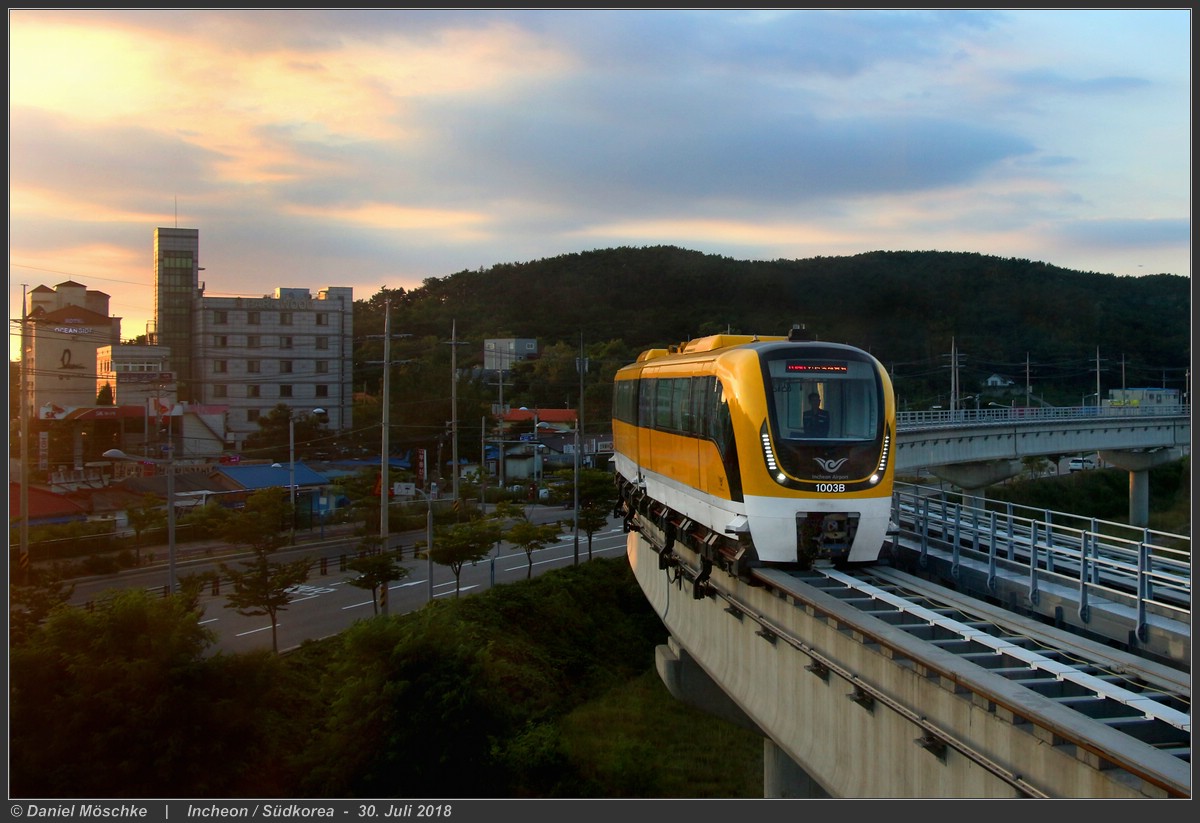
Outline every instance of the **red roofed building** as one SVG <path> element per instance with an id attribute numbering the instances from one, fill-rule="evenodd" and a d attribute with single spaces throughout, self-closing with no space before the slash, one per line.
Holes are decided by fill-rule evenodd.
<path id="1" fill-rule="evenodd" d="M 500 423 L 502 430 L 509 434 L 528 433 L 532 435 L 535 425 L 540 432 L 554 431 L 561 432 L 574 430 L 577 424 L 578 414 L 576 409 L 530 409 L 523 407 L 509 411 L 500 417 Z"/>
<path id="2" fill-rule="evenodd" d="M 87 521 L 87 513 L 85 509 L 62 495 L 31 486 L 28 492 L 29 525 L 35 526 Z M 21 515 L 20 500 L 21 483 L 10 481 L 10 528 L 18 523 Z"/>

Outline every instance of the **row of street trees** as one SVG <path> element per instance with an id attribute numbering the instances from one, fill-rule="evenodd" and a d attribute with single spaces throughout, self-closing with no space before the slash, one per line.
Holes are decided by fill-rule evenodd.
<path id="1" fill-rule="evenodd" d="M 243 561 L 219 564 L 219 571 L 186 576 L 181 581 L 181 591 L 194 602 L 202 588 L 217 578 L 227 578 L 231 586 L 226 605 L 244 616 L 265 616 L 271 621 L 273 650 L 278 651 L 277 632 L 278 614 L 288 608 L 298 587 L 307 582 L 315 562 L 311 557 L 277 561 L 276 552 L 289 542 L 287 525 L 292 519 L 291 502 L 276 489 L 263 489 L 249 496 L 243 509 L 234 512 L 215 506 L 210 516 L 220 520 L 218 531 L 230 544 L 250 548 L 250 556 Z M 574 522 L 535 524 L 524 506 L 507 501 L 497 504 L 490 513 L 474 510 L 461 520 L 435 528 L 432 548 L 419 542 L 416 552 L 453 571 L 458 596 L 463 566 L 483 560 L 507 542 L 512 550 L 525 552 L 528 562 L 527 578 L 531 578 L 534 553 L 554 543 Z M 400 563 L 399 555 L 383 551 L 380 536 L 372 531 L 373 524 L 365 521 L 359 530 L 358 556 L 346 565 L 354 575 L 348 583 L 371 592 L 374 614 L 387 613 L 387 591 L 391 583 L 405 578 L 410 571 Z M 614 489 L 610 472 L 587 469 L 580 472 L 578 491 L 578 529 L 587 539 L 587 556 L 590 561 L 593 534 L 605 526 L 614 504 Z M 154 522 L 148 501 L 130 511 L 132 523 L 150 525 Z"/>
<path id="2" fill-rule="evenodd" d="M 251 493 L 242 509 L 230 510 L 213 503 L 188 513 L 189 522 L 201 523 L 205 533 L 250 550 L 247 558 L 220 564 L 217 571 L 182 576 L 179 583 L 186 608 L 197 609 L 201 591 L 221 580 L 229 581 L 226 606 L 245 616 L 266 616 L 272 625 L 272 648 L 278 651 L 277 630 L 279 613 L 286 610 L 310 575 L 316 562 L 313 557 L 279 559 L 278 551 L 289 543 L 292 503 L 277 487 Z M 576 519 L 544 524 L 533 523 L 524 505 L 504 500 L 489 510 L 455 505 L 455 521 L 435 526 L 432 547 L 418 542 L 415 554 L 452 569 L 458 597 L 463 566 L 483 560 L 506 545 L 512 551 L 524 551 L 528 561 L 527 578 L 532 578 L 533 555 L 577 526 L 579 535 L 587 538 L 587 560 L 591 560 L 593 535 L 606 526 L 616 498 L 611 472 L 585 468 L 578 474 Z M 387 592 L 390 584 L 406 577 L 410 571 L 402 565 L 399 550 L 385 553 L 376 524 L 379 514 L 378 506 L 359 506 L 362 519 L 358 532 L 357 556 L 347 563 L 350 584 L 370 592 L 375 614 L 387 614 Z M 33 630 L 57 606 L 68 601 L 74 589 L 51 570 L 40 570 L 29 586 L 13 587 L 13 641 Z M 149 494 L 126 511 L 135 535 L 134 546 L 140 550 L 143 534 L 160 527 L 165 518 L 160 499 Z M 565 471 L 554 478 L 561 489 L 573 484 L 573 472 Z"/>

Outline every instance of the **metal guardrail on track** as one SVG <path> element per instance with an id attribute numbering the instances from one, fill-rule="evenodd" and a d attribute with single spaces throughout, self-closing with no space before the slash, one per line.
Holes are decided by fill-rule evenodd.
<path id="1" fill-rule="evenodd" d="M 1150 418 L 1190 418 L 1190 404 L 1113 407 L 1109 406 L 1051 407 L 1009 407 L 969 408 L 897 412 L 897 431 L 903 431 L 971 425 L 987 425 L 1025 423 L 1031 424 L 1050 421 L 1093 421 L 1101 419 L 1128 420 L 1132 418 L 1140 420 Z"/>
<path id="2" fill-rule="evenodd" d="M 1000 568 L 1022 570 L 1027 575 L 1030 600 L 1036 603 L 1040 587 L 1049 581 L 1074 592 L 1081 618 L 1086 622 L 1093 598 L 1130 604 L 1135 616 L 1132 629 L 1141 640 L 1146 638 L 1149 614 L 1154 613 L 1188 626 L 1191 606 L 1190 537 L 1065 513 L 997 501 L 984 508 L 957 502 L 939 488 L 897 482 L 893 500 L 893 519 L 902 533 L 919 542 L 923 558 L 935 540 L 949 552 L 952 569 L 965 560 L 986 564 L 989 588 L 993 588 Z"/>

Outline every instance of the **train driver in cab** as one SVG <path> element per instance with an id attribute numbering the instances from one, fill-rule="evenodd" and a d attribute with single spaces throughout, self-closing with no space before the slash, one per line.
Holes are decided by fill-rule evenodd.
<path id="1" fill-rule="evenodd" d="M 819 438 L 828 437 L 830 425 L 829 413 L 821 407 L 821 399 L 820 394 L 814 391 L 808 395 L 809 409 L 804 412 L 803 419 L 804 432 L 807 437 Z"/>

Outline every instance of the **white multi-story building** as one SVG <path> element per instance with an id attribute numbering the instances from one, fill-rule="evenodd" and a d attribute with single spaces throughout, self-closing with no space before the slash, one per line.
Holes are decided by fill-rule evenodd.
<path id="1" fill-rule="evenodd" d="M 109 317 L 110 296 L 70 280 L 52 288 L 40 285 L 27 294 L 21 322 L 21 421 L 28 430 L 29 462 L 41 470 L 83 470 L 110 446 L 149 451 L 170 439 L 177 459 L 204 459 L 240 449 L 247 435 L 258 430 L 257 420 L 280 403 L 291 408 L 296 418 L 322 408 L 324 422 L 333 433 L 351 428 L 352 418 L 353 289 L 349 287 L 327 287 L 312 296 L 307 288 L 281 288 L 262 296 L 207 296 L 199 277 L 199 233 L 196 229 L 156 228 L 154 236 L 155 320 L 147 326 L 145 342 L 121 342 L 121 317 Z M 105 388 L 111 388 L 113 408 L 96 404 Z"/>
<path id="2" fill-rule="evenodd" d="M 99 347 L 96 351 L 95 397 L 106 388 L 111 389 L 113 405 L 159 407 L 150 405 L 152 401 L 168 408 L 175 402 L 175 375 L 170 369 L 170 350 L 163 346 L 151 345 L 123 344 Z"/>
<path id="3" fill-rule="evenodd" d="M 323 408 L 331 430 L 343 430 L 352 426 L 353 289 L 349 287 L 328 287 L 311 296 L 307 289 L 277 288 L 273 294 L 257 298 L 202 296 L 194 322 L 192 384 L 199 403 L 228 405 L 227 424 L 233 447 L 239 447 L 248 435 L 258 430 L 258 419 L 280 403 L 292 407 L 294 415 L 304 415 Z"/>
<path id="4" fill-rule="evenodd" d="M 503 339 L 485 339 L 484 344 L 484 357 L 483 370 L 488 371 L 507 372 L 513 368 L 513 364 L 537 356 L 538 351 L 536 339 L 523 338 L 505 338 Z"/>
<path id="5" fill-rule="evenodd" d="M 313 296 L 308 289 L 279 287 L 263 296 L 206 296 L 204 283 L 199 280 L 199 230 L 161 227 L 155 229 L 156 327 L 150 341 L 168 346 L 178 382 L 180 400 L 204 406 L 226 405 L 227 447 L 238 451 L 248 435 L 259 430 L 257 421 L 279 403 L 290 407 L 296 417 L 323 409 L 330 429 L 338 432 L 352 426 L 353 288 L 328 286 Z"/>
<path id="6" fill-rule="evenodd" d="M 227 449 L 239 451 L 248 434 L 258 431 L 258 419 L 280 403 L 293 409 L 293 415 L 309 414 L 321 408 L 332 432 L 352 426 L 354 288 L 328 286 L 314 296 L 304 288 L 276 288 L 274 293 L 257 296 L 207 296 L 199 276 L 199 229 L 155 228 L 155 328 L 150 341 L 168 346 L 179 387 L 179 400 L 206 406 L 227 406 Z"/>
<path id="7" fill-rule="evenodd" d="M 121 318 L 108 316 L 110 295 L 67 280 L 53 288 L 38 286 L 27 295 L 23 333 L 23 354 L 27 407 L 40 417 L 54 416 L 43 410 L 55 407 L 60 409 L 95 405 L 97 399 L 96 356 L 98 349 L 120 343 Z"/>

